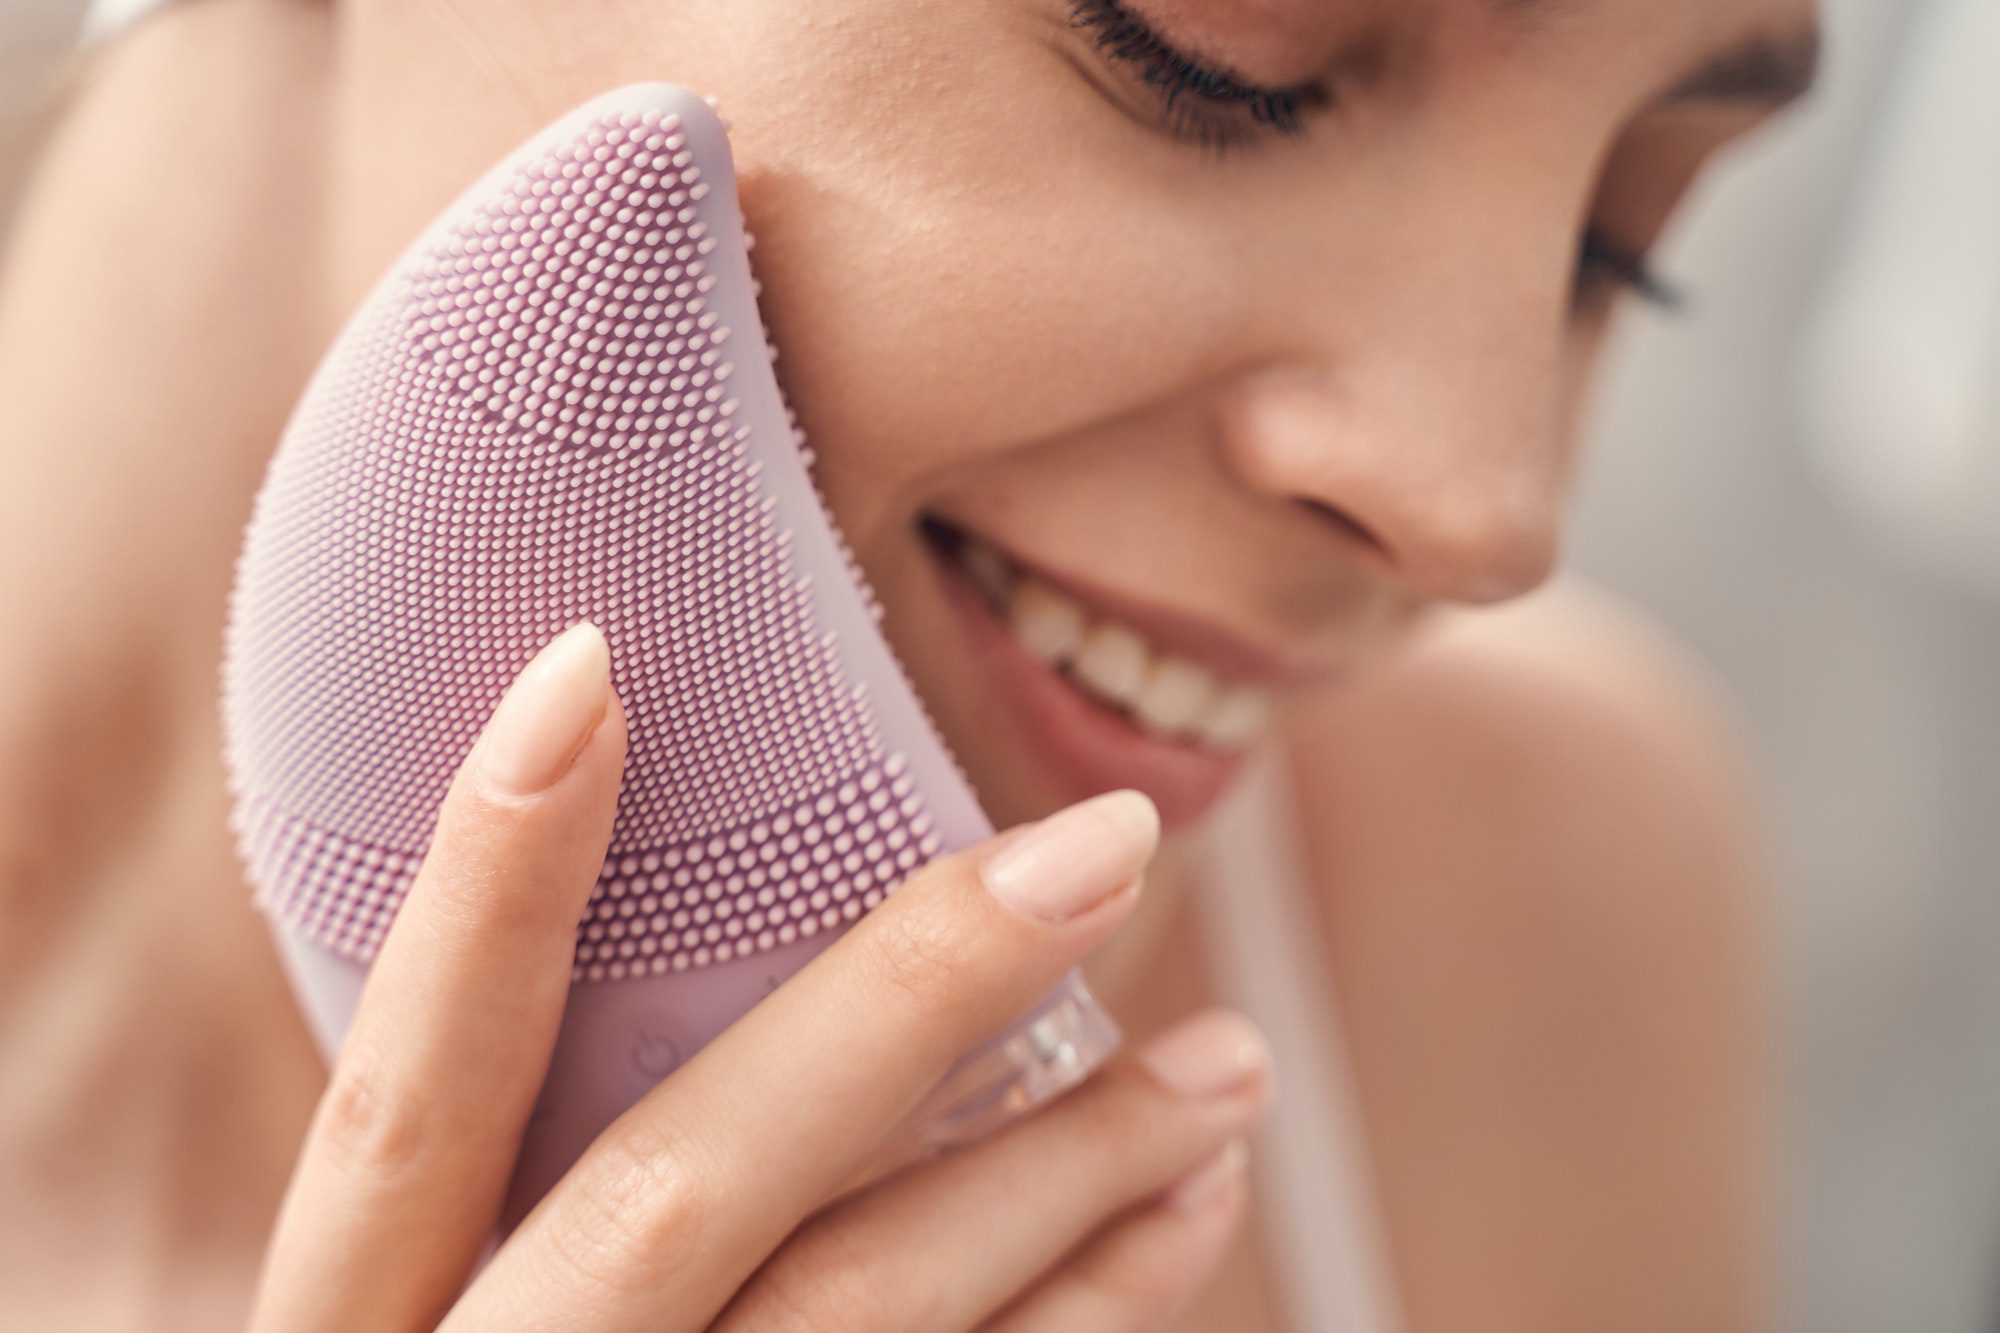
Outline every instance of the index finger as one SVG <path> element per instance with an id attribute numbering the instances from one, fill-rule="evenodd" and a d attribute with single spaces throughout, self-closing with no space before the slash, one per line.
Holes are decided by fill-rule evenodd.
<path id="1" fill-rule="evenodd" d="M 575 928 L 608 844 L 626 746 L 624 715 L 610 686 L 608 649 L 602 634 L 586 623 L 554 639 L 516 679 L 453 782 L 427 854 L 371 972 L 295 1169 L 265 1266 L 253 1327 L 293 1330 L 429 1326 L 456 1296 L 490 1232 L 563 1012 Z"/>
<path id="2" fill-rule="evenodd" d="M 594 1309 L 609 1326 L 703 1328 L 779 1242 L 856 1173 L 956 1060 L 1030 1007 L 1130 913 L 1141 871 L 1158 841 L 1158 817 L 1143 795 L 1120 791 L 1073 807 L 1023 831 L 929 866 L 617 1121 L 523 1223 L 455 1312 L 466 1327 L 539 1326 L 577 1308 Z"/>

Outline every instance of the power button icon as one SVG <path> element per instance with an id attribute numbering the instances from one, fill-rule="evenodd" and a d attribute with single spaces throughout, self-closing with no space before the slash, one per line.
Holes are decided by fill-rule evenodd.
<path id="1" fill-rule="evenodd" d="M 628 1062 L 635 1075 L 649 1087 L 669 1076 L 683 1061 L 682 1051 L 675 1041 L 656 1030 L 642 1029 L 632 1041 L 628 1050 Z"/>

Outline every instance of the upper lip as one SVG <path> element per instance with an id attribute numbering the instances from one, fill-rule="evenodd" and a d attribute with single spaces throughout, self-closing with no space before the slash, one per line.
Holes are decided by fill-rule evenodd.
<path id="1" fill-rule="evenodd" d="M 1130 626 L 1157 647 L 1205 667 L 1230 682 L 1284 689 L 1324 682 L 1341 671 L 1340 663 L 1315 663 L 1223 626 L 1214 620 L 1111 589 L 1086 578 L 1054 570 L 981 533 L 961 528 L 961 534 L 997 550 L 1012 566 L 1108 618 Z"/>

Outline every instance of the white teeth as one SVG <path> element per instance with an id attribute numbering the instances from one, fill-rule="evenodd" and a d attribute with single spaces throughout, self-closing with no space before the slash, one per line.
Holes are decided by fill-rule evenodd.
<path id="1" fill-rule="evenodd" d="M 1268 721 L 1270 706 L 1269 696 L 1263 691 L 1250 687 L 1239 687 L 1230 691 L 1212 708 L 1199 729 L 1200 738 L 1210 746 L 1227 749 L 1244 747 L 1259 735 Z"/>
<path id="2" fill-rule="evenodd" d="M 1015 637 L 1033 657 L 1073 677 L 1102 700 L 1121 709 L 1141 728 L 1174 740 L 1192 741 L 1222 751 L 1241 749 L 1255 741 L 1268 722 L 1272 699 L 1268 691 L 1250 685 L 1225 686 L 1205 668 L 1159 650 L 1127 625 L 1092 617 L 1080 603 L 1033 577 L 1019 573 L 995 548 L 967 539 L 955 554 L 968 575 L 989 599 L 1003 607 Z"/>
<path id="3" fill-rule="evenodd" d="M 1185 733 L 1207 708 L 1217 692 L 1216 683 L 1207 671 L 1171 656 L 1157 662 L 1134 708 L 1137 718 L 1155 729 L 1173 734 Z"/>
<path id="4" fill-rule="evenodd" d="M 1136 702 L 1146 678 L 1149 654 L 1145 641 L 1123 625 L 1101 623 L 1090 630 L 1071 668 L 1074 674 L 1089 687 L 1114 702 L 1130 708 Z"/>
<path id="5" fill-rule="evenodd" d="M 1085 636 L 1086 624 L 1084 613 L 1076 603 L 1035 580 L 1023 578 L 1014 589 L 1008 608 L 1016 638 L 1038 659 L 1054 665 L 1064 665 L 1074 657 Z"/>

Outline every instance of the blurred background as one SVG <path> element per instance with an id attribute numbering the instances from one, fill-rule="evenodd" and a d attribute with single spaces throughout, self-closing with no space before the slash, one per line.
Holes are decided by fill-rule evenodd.
<path id="1" fill-rule="evenodd" d="M 1728 691 L 1759 763 L 1781 874 L 1778 913 L 1786 1009 L 1788 1278 L 1792 1328 L 1835 1330 L 2000 1330 L 2000 816 L 2000 557 L 1991 546 L 2000 513 L 2000 272 L 1958 272 L 1984 324 L 1975 389 L 1984 388 L 1985 491 L 1974 466 L 1930 506 L 1882 498 L 1936 424 L 1920 417 L 1948 387 L 1870 384 L 1870 363 L 1844 345 L 1849 321 L 1869 326 L 1868 353 L 1890 360 L 1899 341 L 1925 335 L 1846 303 L 1879 243 L 1868 213 L 1898 176 L 1908 110 L 1976 26 L 1994 43 L 1972 53 L 1985 122 L 1924 125 L 1918 142 L 1967 136 L 1965 171 L 1939 176 L 1950 197 L 1913 201 L 1920 219 L 1986 203 L 1979 233 L 1988 266 L 2000 265 L 2000 212 L 1987 197 L 2000 185 L 2000 3 L 1990 0 L 1832 0 L 1827 6 L 1830 66 L 1824 88 L 1801 113 L 1731 158 L 1707 180 L 1661 262 L 1693 290 L 1686 318 L 1635 318 L 1622 333 L 1603 385 L 1572 557 L 1577 566 L 1655 612 L 1696 648 Z M 1933 256 L 1905 238 L 1893 280 L 1912 286 Z M 1984 503 L 1984 518 L 1945 511 L 1955 500 Z"/>
<path id="2" fill-rule="evenodd" d="M 1787 1324 L 1800 1330 L 2000 1331 L 2000 853 L 2000 80 L 2000 0 L 1828 0 L 1831 69 L 1819 96 L 1713 173 L 1665 249 L 1661 265 L 1695 295 L 1686 317 L 1635 316 L 1619 339 L 1598 404 L 1571 563 L 1655 613 L 1696 649 L 1731 697 L 1760 769 L 1781 876 L 1777 913 L 1785 1004 Z M 0 0 L 0 215 L 81 16 L 79 0 Z"/>

